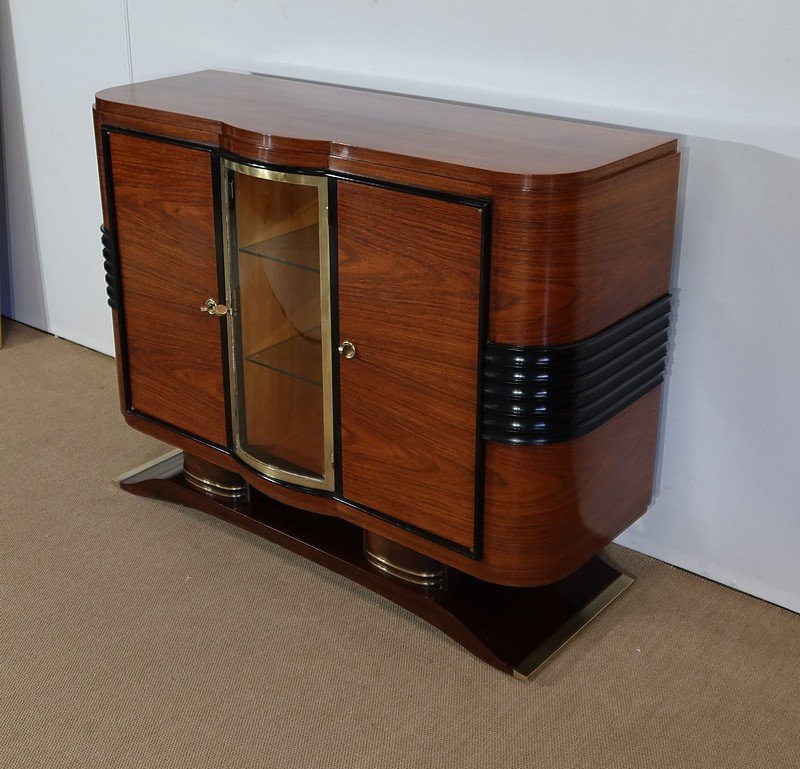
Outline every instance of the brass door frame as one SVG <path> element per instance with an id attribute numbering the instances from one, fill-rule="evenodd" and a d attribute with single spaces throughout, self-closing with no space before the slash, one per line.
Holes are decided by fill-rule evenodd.
<path id="1" fill-rule="evenodd" d="M 330 281 L 330 247 L 328 209 L 328 177 L 275 171 L 264 167 L 248 165 L 222 158 L 220 179 L 221 183 L 225 287 L 232 314 L 227 323 L 229 375 L 230 379 L 230 401 L 233 450 L 243 461 L 268 478 L 309 488 L 332 491 L 335 487 L 333 422 L 332 339 Z M 239 309 L 237 296 L 232 284 L 233 232 L 232 232 L 230 191 L 228 181 L 229 171 L 277 182 L 315 186 L 318 191 L 318 199 L 320 266 L 320 297 L 322 364 L 324 472 L 323 477 L 295 472 L 261 461 L 247 452 L 241 444 L 239 424 L 240 392 L 239 366 L 243 366 L 243 351 L 237 349 L 234 326 Z"/>

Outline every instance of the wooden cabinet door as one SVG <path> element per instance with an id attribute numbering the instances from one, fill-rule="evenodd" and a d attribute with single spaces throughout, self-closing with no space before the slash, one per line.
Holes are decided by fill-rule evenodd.
<path id="1" fill-rule="evenodd" d="M 467 548 L 473 548 L 475 526 L 476 420 L 481 268 L 481 209 L 475 206 L 344 181 L 338 187 L 339 338 L 353 342 L 357 352 L 351 360 L 340 358 L 341 448 L 343 497 Z"/>
<path id="2" fill-rule="evenodd" d="M 128 371 L 130 406 L 138 413 L 153 417 L 221 446 L 227 443 L 226 414 L 223 381 L 222 332 L 220 320 L 199 310 L 208 298 L 219 299 L 211 160 L 208 152 L 126 134 L 110 134 L 110 158 L 120 269 L 122 324 Z"/>

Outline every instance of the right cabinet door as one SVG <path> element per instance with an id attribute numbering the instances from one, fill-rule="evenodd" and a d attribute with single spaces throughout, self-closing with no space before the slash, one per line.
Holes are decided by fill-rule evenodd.
<path id="1" fill-rule="evenodd" d="M 338 232 L 339 342 L 351 342 L 356 352 L 352 358 L 340 357 L 341 453 L 342 494 L 346 499 L 468 549 L 475 548 L 478 359 L 481 304 L 482 209 L 478 206 L 351 182 L 338 184 Z"/>

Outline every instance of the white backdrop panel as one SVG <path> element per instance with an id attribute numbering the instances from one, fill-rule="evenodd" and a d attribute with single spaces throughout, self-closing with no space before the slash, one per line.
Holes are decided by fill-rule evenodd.
<path id="1" fill-rule="evenodd" d="M 129 0 L 134 77 L 144 79 L 211 67 L 259 71 L 342 82 L 607 121 L 617 120 L 691 134 L 741 141 L 800 156 L 800 100 L 796 99 L 800 78 L 800 3 L 770 3 L 768 14 L 760 0 L 675 0 L 668 4 L 655 0 L 496 0 L 490 3 L 465 3 L 458 0 L 208 0 Z"/>
<path id="2" fill-rule="evenodd" d="M 7 15 L 3 30 L 3 114 L 8 131 L 4 133 L 9 211 L 11 281 L 3 311 L 20 321 L 110 353 L 113 347 L 109 310 L 105 302 L 103 272 L 98 230 L 102 220 L 91 115 L 95 90 L 129 80 L 124 1 L 87 0 L 66 6 L 58 0 L 5 0 L 2 10 Z"/>

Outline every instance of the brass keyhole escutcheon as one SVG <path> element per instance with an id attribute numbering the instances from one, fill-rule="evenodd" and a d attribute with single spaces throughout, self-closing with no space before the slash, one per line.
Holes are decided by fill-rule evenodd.
<path id="1" fill-rule="evenodd" d="M 356 353 L 356 349 L 355 344 L 351 341 L 345 340 L 338 346 L 338 350 L 341 356 L 347 359 L 351 359 L 355 357 Z"/>
<path id="2" fill-rule="evenodd" d="M 218 304 L 213 298 L 209 298 L 200 309 L 201 311 L 206 312 L 210 315 L 215 316 L 225 316 L 228 312 L 228 307 L 224 304 Z"/>

